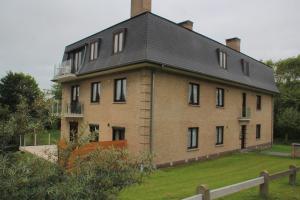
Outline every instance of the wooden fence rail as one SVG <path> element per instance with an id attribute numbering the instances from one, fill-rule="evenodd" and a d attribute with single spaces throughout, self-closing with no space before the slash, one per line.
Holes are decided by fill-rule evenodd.
<path id="1" fill-rule="evenodd" d="M 278 179 L 284 177 L 289 176 L 289 184 L 291 185 L 295 185 L 297 172 L 300 171 L 300 167 L 297 167 L 293 165 L 291 165 L 288 170 L 276 173 L 271 175 L 266 171 L 261 172 L 259 177 L 249 180 L 235 184 L 216 189 L 210 190 L 209 189 L 206 185 L 201 185 L 196 189 L 197 194 L 193 196 L 183 199 L 184 200 L 211 200 L 226 196 L 235 193 L 239 192 L 243 190 L 258 186 L 259 186 L 260 190 L 260 195 L 264 197 L 268 196 L 269 194 L 269 185 L 270 181 Z"/>

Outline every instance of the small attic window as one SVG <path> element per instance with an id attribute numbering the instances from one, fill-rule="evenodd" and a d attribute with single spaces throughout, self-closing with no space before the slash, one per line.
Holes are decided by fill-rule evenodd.
<path id="1" fill-rule="evenodd" d="M 227 69 L 227 56 L 226 52 L 219 49 L 218 50 L 218 54 L 219 64 L 221 68 L 226 69 Z"/>
<path id="2" fill-rule="evenodd" d="M 119 31 L 115 33 L 114 32 L 113 39 L 113 52 L 114 54 L 122 52 L 124 48 L 125 40 L 125 29 L 123 29 Z"/>
<path id="3" fill-rule="evenodd" d="M 242 60 L 242 71 L 245 76 L 250 76 L 249 67 L 249 62 L 243 59 Z"/>
<path id="4" fill-rule="evenodd" d="M 92 61 L 97 59 L 99 55 L 99 40 L 95 40 L 97 41 L 92 41 L 94 42 L 90 43 L 90 60 Z"/>

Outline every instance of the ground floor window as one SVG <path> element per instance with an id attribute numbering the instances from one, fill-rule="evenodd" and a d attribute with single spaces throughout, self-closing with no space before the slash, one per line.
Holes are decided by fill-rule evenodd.
<path id="1" fill-rule="evenodd" d="M 89 125 L 90 131 L 90 142 L 98 142 L 99 140 L 99 125 L 97 124 L 91 124 Z"/>
<path id="2" fill-rule="evenodd" d="M 216 145 L 220 145 L 224 143 L 224 126 L 217 126 L 216 129 Z"/>
<path id="3" fill-rule="evenodd" d="M 256 126 L 256 139 L 260 139 L 261 137 L 261 126 L 262 125 L 258 124 Z"/>
<path id="4" fill-rule="evenodd" d="M 69 122 L 69 139 L 72 143 L 72 141 L 76 141 L 78 138 L 78 122 Z"/>
<path id="5" fill-rule="evenodd" d="M 113 132 L 112 139 L 113 141 L 118 140 L 125 140 L 125 128 L 123 127 L 113 127 Z"/>
<path id="6" fill-rule="evenodd" d="M 187 148 L 189 149 L 193 149 L 198 148 L 198 128 L 196 127 L 192 127 L 194 128 L 190 128 L 188 129 Z"/>

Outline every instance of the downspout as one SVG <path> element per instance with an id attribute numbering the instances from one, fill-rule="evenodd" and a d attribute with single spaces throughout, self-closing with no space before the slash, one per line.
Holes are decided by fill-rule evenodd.
<path id="1" fill-rule="evenodd" d="M 150 138 L 149 136 L 150 142 L 150 152 L 152 155 L 154 151 L 153 150 L 153 140 L 154 142 L 153 135 L 153 130 L 154 122 L 153 118 L 154 114 L 153 116 L 154 98 L 154 84 L 155 74 L 154 70 L 151 70 L 151 94 L 150 111 Z"/>

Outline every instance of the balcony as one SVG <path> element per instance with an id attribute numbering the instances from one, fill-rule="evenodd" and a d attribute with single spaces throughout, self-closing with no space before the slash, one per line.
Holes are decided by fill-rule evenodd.
<path id="1" fill-rule="evenodd" d="M 54 76 L 53 80 L 56 81 L 61 82 L 65 81 L 74 80 L 76 77 L 75 71 L 72 68 L 72 60 L 67 60 L 56 66 L 55 65 L 54 72 Z"/>
<path id="2" fill-rule="evenodd" d="M 240 117 L 237 119 L 241 122 L 249 122 L 251 119 L 251 112 L 250 107 L 246 107 L 248 108 L 244 108 L 242 109 Z"/>
<path id="3" fill-rule="evenodd" d="M 51 113 L 53 116 L 60 117 L 61 115 L 61 102 L 59 101 L 53 101 L 51 107 Z"/>
<path id="4" fill-rule="evenodd" d="M 66 104 L 65 111 L 63 114 L 64 117 L 69 118 L 83 118 L 84 112 L 84 104 L 77 102 L 73 103 Z"/>

